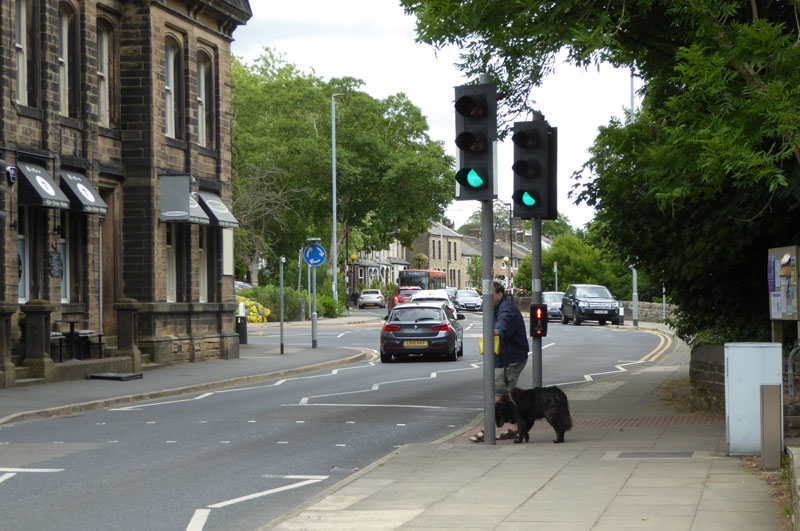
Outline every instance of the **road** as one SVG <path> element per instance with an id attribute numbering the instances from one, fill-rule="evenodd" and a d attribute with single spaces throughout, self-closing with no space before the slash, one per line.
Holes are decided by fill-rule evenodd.
<path id="1" fill-rule="evenodd" d="M 481 334 L 481 315 L 469 315 L 465 322 L 465 355 L 455 363 L 434 358 L 387 364 L 376 359 L 337 369 L 243 387 L 86 413 L 70 417 L 4 425 L 0 431 L 0 511 L 0 528 L 15 530 L 208 530 L 254 529 L 278 517 L 400 445 L 443 439 L 471 424 L 481 412 L 483 371 L 476 340 Z M 662 338 L 650 333 L 587 324 L 577 327 L 553 322 L 543 344 L 544 385 L 558 384 L 567 387 L 644 363 L 643 358 L 656 355 Z M 321 325 L 318 336 L 319 346 L 347 346 L 377 349 L 380 323 L 332 327 Z M 311 345 L 310 328 L 286 327 L 285 345 Z M 278 344 L 277 328 L 273 334 L 249 337 L 251 347 Z M 521 387 L 529 387 L 533 377 L 529 367 L 521 376 Z M 366 314 L 384 315 L 385 311 L 360 310 Z"/>

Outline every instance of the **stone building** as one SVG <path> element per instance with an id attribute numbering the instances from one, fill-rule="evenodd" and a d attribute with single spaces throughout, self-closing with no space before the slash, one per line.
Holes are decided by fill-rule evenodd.
<path id="1" fill-rule="evenodd" d="M 415 255 L 422 254 L 428 257 L 428 269 L 447 271 L 447 285 L 461 289 L 465 288 L 466 282 L 465 263 L 462 251 L 463 236 L 438 222 L 432 222 L 431 227 L 414 241 L 412 255 L 406 257 L 411 264 Z"/>
<path id="2" fill-rule="evenodd" d="M 0 197 L 0 387 L 30 378 L 49 381 L 110 367 L 129 371 L 140 352 L 145 362 L 168 363 L 238 355 L 233 314 L 233 229 L 238 225 L 228 208 L 232 199 L 230 45 L 234 29 L 252 17 L 248 0 L 7 0 L 1 3 L 2 81 L 0 85 L 0 147 L 5 168 Z"/>

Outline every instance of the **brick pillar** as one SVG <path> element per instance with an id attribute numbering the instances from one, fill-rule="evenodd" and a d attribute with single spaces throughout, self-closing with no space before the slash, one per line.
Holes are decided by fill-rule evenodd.
<path id="1" fill-rule="evenodd" d="M 45 300 L 33 300 L 23 305 L 21 309 L 25 315 L 25 358 L 24 363 L 28 368 L 31 376 L 42 378 L 49 382 L 54 379 L 54 364 L 50 355 L 50 342 L 51 320 L 50 314 L 54 311 L 54 306 Z"/>
<path id="2" fill-rule="evenodd" d="M 142 365 L 141 352 L 138 347 L 138 312 L 142 306 L 134 299 L 130 298 L 126 298 L 114 304 L 114 308 L 117 312 L 117 329 L 118 355 L 130 356 L 132 360 L 132 373 L 138 373 L 142 372 Z"/>
<path id="3" fill-rule="evenodd" d="M 11 359 L 11 318 L 18 308 L 17 304 L 0 303 L 0 388 L 6 388 L 13 387 L 15 382 L 15 367 Z"/>

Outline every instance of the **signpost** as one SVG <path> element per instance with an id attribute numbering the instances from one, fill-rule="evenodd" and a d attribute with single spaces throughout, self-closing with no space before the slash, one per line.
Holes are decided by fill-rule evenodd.
<path id="1" fill-rule="evenodd" d="M 323 246 L 319 244 L 320 238 L 306 238 L 309 243 L 303 250 L 303 256 L 305 261 L 311 270 L 312 276 L 310 289 L 313 289 L 313 306 L 311 310 L 312 328 L 312 348 L 317 348 L 317 304 L 316 281 L 316 268 L 324 263 L 327 255 Z"/>

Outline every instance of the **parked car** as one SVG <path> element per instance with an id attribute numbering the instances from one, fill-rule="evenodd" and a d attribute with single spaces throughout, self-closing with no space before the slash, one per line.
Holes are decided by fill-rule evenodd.
<path id="1" fill-rule="evenodd" d="M 608 322 L 621 325 L 623 317 L 619 303 L 605 286 L 584 284 L 570 284 L 561 300 L 561 324 L 567 324 L 571 319 L 575 325 L 579 325 L 584 321 L 598 321 L 600 325 L 604 325 Z"/>
<path id="2" fill-rule="evenodd" d="M 252 288 L 252 285 L 241 281 L 234 281 L 234 292 L 237 293 Z"/>
<path id="3" fill-rule="evenodd" d="M 366 306 L 376 306 L 382 308 L 386 308 L 386 302 L 380 290 L 376 289 L 363 289 L 359 296 L 357 305 L 360 310 Z"/>
<path id="4" fill-rule="evenodd" d="M 410 301 L 412 295 L 422 289 L 418 286 L 401 286 L 396 288 L 393 295 L 390 299 L 388 303 L 390 309 L 399 304 L 402 304 Z"/>
<path id="5" fill-rule="evenodd" d="M 448 361 L 456 361 L 459 356 L 463 355 L 463 329 L 459 321 L 465 319 L 465 315 L 455 315 L 444 302 L 438 301 L 421 302 L 401 304 L 394 307 L 386 318 L 380 337 L 380 358 L 382 363 L 390 363 L 394 357 L 428 354 L 437 354 L 444 355 Z"/>
<path id="6" fill-rule="evenodd" d="M 458 290 L 456 296 L 456 305 L 457 309 L 465 311 L 471 310 L 472 311 L 482 311 L 482 297 L 477 291 L 471 290 Z"/>
<path id="7" fill-rule="evenodd" d="M 416 302 L 437 301 L 446 303 L 453 314 L 457 314 L 457 310 L 455 304 L 455 302 L 444 289 L 440 289 L 436 290 L 421 290 L 413 294 L 411 298 L 411 302 Z"/>
<path id="8" fill-rule="evenodd" d="M 561 319 L 561 302 L 565 292 L 552 291 L 542 292 L 542 302 L 547 305 L 548 316 L 548 320 L 553 319 Z"/>

